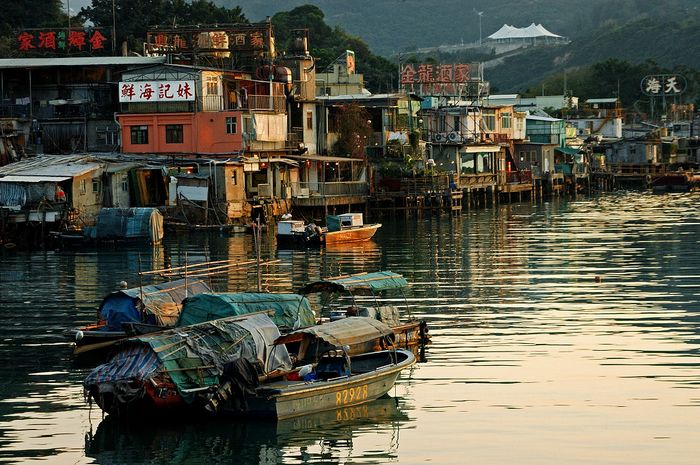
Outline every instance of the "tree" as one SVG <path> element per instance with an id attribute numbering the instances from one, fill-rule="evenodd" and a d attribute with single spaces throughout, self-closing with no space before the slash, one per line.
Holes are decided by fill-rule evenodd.
<path id="1" fill-rule="evenodd" d="M 336 116 L 336 121 L 338 129 L 338 139 L 333 148 L 333 152 L 338 155 L 349 155 L 356 158 L 365 156 L 365 149 L 369 139 L 372 134 L 372 129 L 370 119 L 370 115 L 367 110 L 354 103 L 341 106 Z"/>
<path id="2" fill-rule="evenodd" d="M 0 56 L 9 56 L 16 47 L 16 33 L 20 30 L 33 28 L 52 27 L 67 27 L 68 19 L 61 0 L 12 0 L 2 4 L 2 14 L 0 14 Z"/>
<path id="3" fill-rule="evenodd" d="M 239 7 L 229 9 L 217 6 L 208 0 L 193 0 L 191 4 L 184 0 L 118 0 L 114 2 L 115 9 L 114 14 L 116 26 L 116 38 L 117 44 L 126 40 L 131 50 L 140 50 L 150 26 L 163 25 L 184 25 L 230 23 L 249 23 Z M 98 27 L 107 28 L 111 30 L 113 22 L 112 10 L 113 0 L 92 0 L 92 6 L 81 9 L 79 17 L 90 21 Z"/>

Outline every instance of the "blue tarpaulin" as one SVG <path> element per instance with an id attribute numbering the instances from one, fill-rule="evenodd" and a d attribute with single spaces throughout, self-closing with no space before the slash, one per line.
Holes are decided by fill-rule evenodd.
<path id="1" fill-rule="evenodd" d="M 173 326 L 178 319 L 181 308 L 181 304 L 185 297 L 212 291 L 202 280 L 183 279 L 164 283 L 122 290 L 111 293 L 104 298 L 99 308 L 99 318 L 107 322 L 105 330 L 114 331 L 121 331 L 123 323 L 132 322 Z"/>
<path id="2" fill-rule="evenodd" d="M 147 239 L 154 243 L 160 242 L 163 237 L 163 218 L 159 211 L 155 208 L 129 208 L 125 209 L 117 208 L 102 208 L 98 216 L 96 225 L 91 233 L 94 239 Z"/>

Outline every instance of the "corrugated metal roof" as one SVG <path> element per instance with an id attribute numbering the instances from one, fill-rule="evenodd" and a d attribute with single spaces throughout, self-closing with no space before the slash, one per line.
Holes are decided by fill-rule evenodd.
<path id="1" fill-rule="evenodd" d="M 165 57 L 132 57 L 110 56 L 106 57 L 102 56 L 96 56 L 92 57 L 71 57 L 49 58 L 22 58 L 0 59 L 0 69 L 56 67 L 63 66 L 99 66 L 122 65 L 126 66 L 135 65 L 149 65 L 163 63 L 165 62 Z"/>
<path id="2" fill-rule="evenodd" d="M 0 182 L 27 183 L 55 182 L 60 182 L 65 181 L 71 179 L 71 177 L 59 176 L 49 176 L 9 175 L 7 176 L 0 177 Z"/>
<path id="3" fill-rule="evenodd" d="M 84 155 L 77 156 L 72 155 L 68 156 L 47 156 L 39 157 L 23 160 L 0 167 L 0 176 L 12 174 L 19 176 L 37 176 L 68 177 L 70 178 L 84 174 L 102 167 L 105 164 L 97 162 L 92 158 Z"/>

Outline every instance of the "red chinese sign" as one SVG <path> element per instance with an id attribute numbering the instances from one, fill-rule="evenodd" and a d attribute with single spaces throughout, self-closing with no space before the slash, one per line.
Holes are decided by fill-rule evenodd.
<path id="1" fill-rule="evenodd" d="M 147 33 L 147 49 L 150 54 L 161 54 L 169 52 L 183 52 L 209 50 L 264 50 L 268 45 L 270 32 L 264 27 L 247 26 L 235 27 L 230 28 L 206 30 L 201 29 L 191 30 L 184 28 L 155 30 Z"/>
<path id="2" fill-rule="evenodd" d="M 108 40 L 98 29 L 86 30 L 26 30 L 18 33 L 16 38 L 17 42 L 18 51 L 26 53 L 47 52 L 86 52 L 91 53 L 102 52 L 105 50 Z"/>
<path id="3" fill-rule="evenodd" d="M 469 64 L 458 63 L 454 64 L 422 64 L 405 63 L 401 69 L 401 84 L 413 91 L 425 94 L 450 94 L 454 95 L 464 93 L 464 89 L 468 87 L 467 84 L 479 82 L 479 63 Z"/>
<path id="4" fill-rule="evenodd" d="M 188 101 L 195 101 L 195 86 L 194 81 L 142 81 L 138 82 L 119 82 L 119 101 L 125 103 L 138 102 Z"/>

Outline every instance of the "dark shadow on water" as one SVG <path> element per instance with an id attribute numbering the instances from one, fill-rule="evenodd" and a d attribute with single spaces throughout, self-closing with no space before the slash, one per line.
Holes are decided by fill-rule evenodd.
<path id="1" fill-rule="evenodd" d="M 96 432 L 88 431 L 85 436 L 85 455 L 103 464 L 128 463 L 132 464 L 153 463 L 181 464 L 208 463 L 267 464 L 278 463 L 284 456 L 286 461 L 312 463 L 317 461 L 325 463 L 338 463 L 340 458 L 352 453 L 352 439 L 362 432 L 384 430 L 389 432 L 384 452 L 377 455 L 375 450 L 372 456 L 377 458 L 377 463 L 385 463 L 389 457 L 396 457 L 398 452 L 398 434 L 401 425 L 408 421 L 408 416 L 398 408 L 399 398 L 386 397 L 367 404 L 324 412 L 281 421 L 252 420 L 248 421 L 167 419 L 163 421 L 153 418 L 136 423 L 123 423 L 112 417 L 106 417 L 97 427 Z"/>

